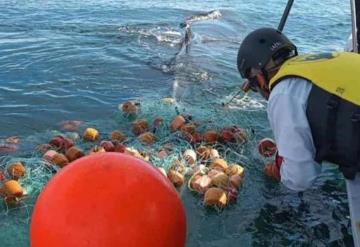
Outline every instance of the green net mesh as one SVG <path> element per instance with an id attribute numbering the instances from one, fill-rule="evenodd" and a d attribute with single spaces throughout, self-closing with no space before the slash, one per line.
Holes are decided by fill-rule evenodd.
<path id="1" fill-rule="evenodd" d="M 28 243 L 28 233 L 32 210 L 38 195 L 49 180 L 59 169 L 42 159 L 42 154 L 37 149 L 38 145 L 46 143 L 55 136 L 60 135 L 72 139 L 77 147 L 81 148 L 86 154 L 96 144 L 103 140 L 108 140 L 111 132 L 115 130 L 119 130 L 126 134 L 128 138 L 124 143 L 127 147 L 131 147 L 149 155 L 151 164 L 169 170 L 175 160 L 182 160 L 182 153 L 187 149 L 193 149 L 205 143 L 193 144 L 189 143 L 180 132 L 170 132 L 170 123 L 179 113 L 192 117 L 192 121 L 198 124 L 197 130 L 201 133 L 209 129 L 220 130 L 225 127 L 238 126 L 244 129 L 247 134 L 247 141 L 243 144 L 227 144 L 217 143 L 212 146 L 219 151 L 221 157 L 229 163 L 241 164 L 245 169 L 247 174 L 252 172 L 258 176 L 262 173 L 263 165 L 257 165 L 266 161 L 257 153 L 256 146 L 258 141 L 269 134 L 269 130 L 258 124 L 266 120 L 264 111 L 263 104 L 246 96 L 234 99 L 234 104 L 224 106 L 220 104 L 196 105 L 186 105 L 168 104 L 161 100 L 155 100 L 141 101 L 140 109 L 136 117 L 127 115 L 117 110 L 109 118 L 83 123 L 76 132 L 67 132 L 61 131 L 60 125 L 58 130 L 49 130 L 22 138 L 18 153 L 0 157 L 0 168 L 5 171 L 8 165 L 20 160 L 26 167 L 26 176 L 20 179 L 20 183 L 27 193 L 16 206 L 8 206 L 5 202 L 1 202 L 0 213 L 0 227 L 5 230 L 0 233 L 2 239 L 16 238 L 20 246 L 21 242 Z M 151 124 L 156 117 L 162 117 L 165 121 L 155 130 L 156 142 L 152 145 L 142 145 L 131 131 L 132 123 L 135 119 L 145 119 Z M 80 137 L 87 127 L 96 128 L 100 133 L 100 139 L 96 142 L 86 142 Z M 158 153 L 166 144 L 171 144 L 171 152 L 164 158 L 158 157 Z M 181 196 L 186 189 L 184 185 L 179 191 Z M 252 185 L 257 181 L 250 181 Z M 201 207 L 201 200 L 199 200 L 199 207 Z"/>

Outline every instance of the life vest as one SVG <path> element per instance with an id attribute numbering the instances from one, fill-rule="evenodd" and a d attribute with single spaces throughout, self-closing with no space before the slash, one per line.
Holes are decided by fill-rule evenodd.
<path id="1" fill-rule="evenodd" d="M 271 90 L 284 79 L 288 77 L 299 77 L 310 81 L 313 85 L 308 99 L 306 112 L 316 150 L 315 160 L 320 163 L 326 161 L 337 164 L 346 178 L 353 180 L 357 172 L 360 172 L 360 67 L 360 55 L 355 53 L 341 52 L 339 53 L 329 53 L 299 56 L 290 59 L 283 64 L 278 72 L 271 80 L 269 86 Z"/>

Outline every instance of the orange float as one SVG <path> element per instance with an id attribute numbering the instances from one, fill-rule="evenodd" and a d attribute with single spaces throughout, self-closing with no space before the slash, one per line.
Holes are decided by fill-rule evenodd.
<path id="1" fill-rule="evenodd" d="M 120 143 L 115 143 L 114 152 L 124 153 L 126 149 L 126 146 Z"/>
<path id="2" fill-rule="evenodd" d="M 213 169 L 209 170 L 207 174 L 211 179 L 217 175 L 217 174 L 222 173 L 224 172 L 221 171 L 216 169 Z"/>
<path id="3" fill-rule="evenodd" d="M 138 104 L 134 102 L 129 101 L 127 102 L 126 102 L 121 105 L 121 110 L 124 112 L 122 113 L 131 114 L 136 114 L 138 110 Z"/>
<path id="4" fill-rule="evenodd" d="M 213 130 L 210 130 L 206 131 L 203 135 L 203 141 L 210 144 L 213 144 L 217 142 L 219 135 L 217 132 L 218 131 Z"/>
<path id="5" fill-rule="evenodd" d="M 202 141 L 202 139 L 203 139 L 201 134 L 196 132 L 192 134 L 186 132 L 182 132 L 182 135 L 183 133 L 185 139 L 192 144 L 198 143 Z"/>
<path id="6" fill-rule="evenodd" d="M 69 139 L 59 135 L 52 138 L 49 142 L 49 143 L 52 147 L 56 147 L 60 152 L 64 152 L 68 149 L 74 145 L 74 143 L 73 141 Z"/>
<path id="7" fill-rule="evenodd" d="M 270 157 L 277 153 L 277 147 L 275 141 L 270 138 L 265 138 L 261 140 L 258 145 L 258 152 L 264 157 Z"/>
<path id="8" fill-rule="evenodd" d="M 69 161 L 70 162 L 74 161 L 75 160 L 84 156 L 84 153 L 78 148 L 74 146 L 70 148 L 66 151 L 65 155 Z"/>
<path id="9" fill-rule="evenodd" d="M 210 166 L 210 168 L 219 170 L 225 172 L 227 170 L 228 166 L 227 162 L 223 159 L 217 159 L 213 160 Z"/>
<path id="10" fill-rule="evenodd" d="M 194 185 L 195 181 L 203 176 L 203 174 L 199 172 L 197 172 L 193 174 L 188 181 L 187 185 L 189 190 L 191 191 L 195 191 L 194 189 Z"/>
<path id="11" fill-rule="evenodd" d="M 204 146 L 199 146 L 196 151 L 198 155 L 201 160 L 208 160 L 210 158 L 211 154 L 211 148 Z"/>
<path id="12" fill-rule="evenodd" d="M 223 190 L 219 188 L 209 188 L 206 192 L 204 198 L 204 202 L 205 206 L 217 206 L 221 208 L 225 207 L 228 201 L 226 192 Z"/>
<path id="13" fill-rule="evenodd" d="M 243 181 L 243 177 L 239 176 L 241 175 L 234 174 L 236 175 L 232 175 L 230 178 L 230 182 L 231 186 L 237 189 L 238 190 L 239 190 L 241 185 Z"/>
<path id="14" fill-rule="evenodd" d="M 15 153 L 17 150 L 17 145 L 15 144 L 10 144 L 6 143 L 4 144 L 0 144 L 0 154 L 6 154 Z"/>
<path id="15" fill-rule="evenodd" d="M 175 117 L 171 123 L 170 126 L 171 131 L 174 132 L 180 129 L 186 122 L 185 118 L 183 116 L 179 115 Z"/>
<path id="16" fill-rule="evenodd" d="M 226 170 L 226 174 L 230 176 L 234 175 L 238 175 L 242 177 L 244 176 L 245 172 L 244 168 L 242 166 L 235 164 L 231 164 Z"/>
<path id="17" fill-rule="evenodd" d="M 213 149 L 210 150 L 210 159 L 216 159 L 220 158 L 220 156 L 218 150 L 213 148 Z"/>
<path id="18" fill-rule="evenodd" d="M 8 180 L 10 181 L 6 181 L 3 185 L 3 191 L 4 191 L 6 196 L 9 197 L 16 197 L 18 198 L 23 196 L 24 191 L 20 184 L 15 180 Z"/>
<path id="19" fill-rule="evenodd" d="M 69 132 L 75 131 L 79 128 L 82 123 L 82 121 L 76 120 L 66 120 L 61 123 L 61 128 L 66 131 L 71 131 Z"/>
<path id="20" fill-rule="evenodd" d="M 7 169 L 8 173 L 12 178 L 12 179 L 17 180 L 25 175 L 26 171 L 26 169 L 22 163 L 20 162 L 17 162 L 10 164 Z"/>
<path id="21" fill-rule="evenodd" d="M 51 161 L 54 164 L 60 167 L 61 168 L 62 168 L 70 163 L 69 162 L 69 161 L 66 156 L 60 153 L 56 153 L 53 157 Z"/>
<path id="22" fill-rule="evenodd" d="M 194 150 L 190 149 L 186 149 L 188 150 L 185 150 L 183 154 L 183 158 L 188 164 L 193 165 L 195 164 L 197 160 L 197 156 Z"/>
<path id="23" fill-rule="evenodd" d="M 183 125 L 182 126 L 180 129 L 180 131 L 184 134 L 191 134 L 191 135 L 195 133 L 196 127 L 196 125 L 192 123 L 188 123 Z"/>
<path id="24" fill-rule="evenodd" d="M 105 153 L 84 157 L 75 161 L 53 177 L 40 195 L 34 207 L 30 229 L 30 241 L 32 247 L 78 247 L 82 246 L 93 247 L 103 246 L 150 247 L 184 247 L 186 236 L 186 223 L 185 212 L 181 201 L 176 191 L 168 180 L 155 168 L 145 162 L 127 155 L 116 153 Z"/>
<path id="25" fill-rule="evenodd" d="M 235 133 L 234 136 L 237 144 L 243 144 L 245 143 L 247 139 L 247 135 L 245 130 L 238 128 Z"/>
<path id="26" fill-rule="evenodd" d="M 169 179 L 174 185 L 175 187 L 179 187 L 183 185 L 184 183 L 184 176 L 179 172 L 174 170 L 170 170 L 167 175 Z"/>
<path id="27" fill-rule="evenodd" d="M 203 139 L 202 135 L 199 133 L 195 132 L 192 136 L 193 143 L 197 143 L 202 141 Z"/>
<path id="28" fill-rule="evenodd" d="M 228 187 L 229 183 L 229 178 L 225 173 L 221 172 L 218 173 L 212 177 L 212 184 L 217 187 L 219 188 L 226 189 Z"/>
<path id="29" fill-rule="evenodd" d="M 120 131 L 114 130 L 116 131 L 111 132 L 110 135 L 110 140 L 114 142 L 122 142 L 126 140 L 126 135 Z"/>
<path id="30" fill-rule="evenodd" d="M 83 136 L 84 139 L 88 141 L 95 141 L 99 138 L 100 134 L 99 134 L 98 130 L 97 130 L 93 128 L 87 128 L 84 133 Z"/>
<path id="31" fill-rule="evenodd" d="M 148 131 L 148 123 L 147 121 L 143 119 L 141 119 L 134 121 L 132 124 L 132 131 L 135 135 L 139 135 Z"/>
<path id="32" fill-rule="evenodd" d="M 227 143 L 235 143 L 242 144 L 246 141 L 247 137 L 246 135 L 246 131 L 236 126 L 231 126 L 233 127 L 227 127 L 221 130 L 220 134 L 220 138 L 222 142 Z"/>
<path id="33" fill-rule="evenodd" d="M 156 137 L 153 133 L 149 132 L 147 132 L 140 134 L 138 137 L 138 139 L 142 144 L 147 145 L 151 145 L 156 141 Z"/>
<path id="34" fill-rule="evenodd" d="M 47 161 L 49 162 L 53 162 L 52 161 L 54 157 L 57 153 L 56 151 L 52 150 L 48 150 L 43 156 L 42 158 Z"/>
<path id="35" fill-rule="evenodd" d="M 192 190 L 197 192 L 201 194 L 203 194 L 209 189 L 212 184 L 211 178 L 209 177 L 210 176 L 197 174 L 191 179 L 189 181 L 188 187 Z"/>
<path id="36" fill-rule="evenodd" d="M 115 146 L 112 141 L 110 141 L 104 140 L 100 142 L 99 146 L 100 146 L 104 148 L 106 152 L 113 152 L 115 150 Z"/>

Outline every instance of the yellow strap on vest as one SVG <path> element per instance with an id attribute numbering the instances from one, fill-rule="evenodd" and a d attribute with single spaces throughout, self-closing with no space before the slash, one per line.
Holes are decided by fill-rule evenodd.
<path id="1" fill-rule="evenodd" d="M 271 80 L 269 85 L 271 90 L 278 82 L 286 77 L 299 77 L 307 79 L 319 87 L 330 93 L 334 94 L 357 105 L 360 105 L 360 55 L 355 53 L 345 52 L 338 52 L 334 53 L 313 54 L 295 57 L 285 62 L 275 76 Z"/>

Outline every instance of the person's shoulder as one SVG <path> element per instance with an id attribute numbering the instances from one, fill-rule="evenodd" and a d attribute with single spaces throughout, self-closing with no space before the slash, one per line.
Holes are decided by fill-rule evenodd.
<path id="1" fill-rule="evenodd" d="M 306 100 L 309 94 L 312 87 L 312 86 L 311 82 L 303 78 L 297 77 L 288 77 L 283 79 L 275 86 L 271 92 L 269 100 L 271 100 L 273 97 L 282 96 L 294 98 L 302 99 Z"/>
<path id="2" fill-rule="evenodd" d="M 287 77 L 283 79 L 276 85 L 272 91 L 273 92 L 286 90 L 287 91 L 292 89 L 293 88 L 298 88 L 303 87 L 309 84 L 310 84 L 310 82 L 304 78 L 298 77 L 292 76 L 294 77 Z"/>

